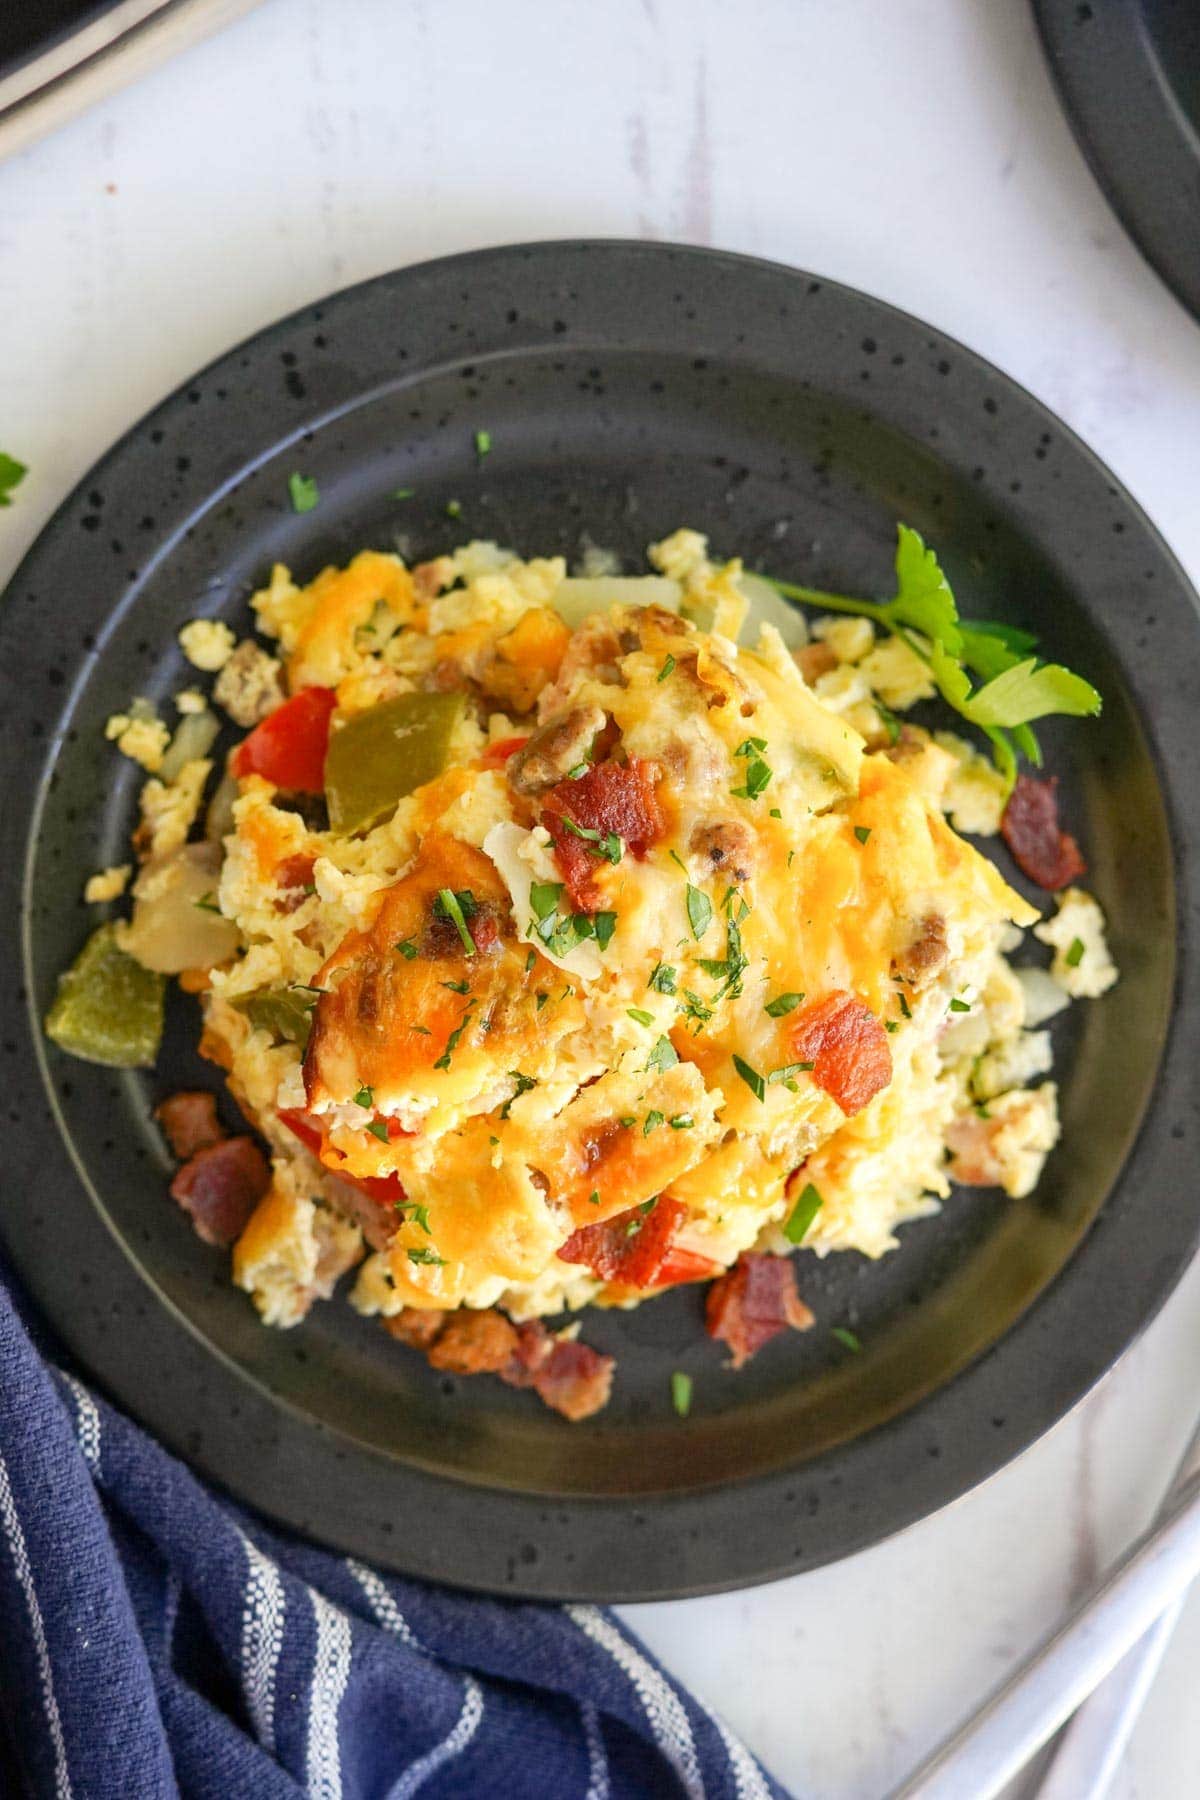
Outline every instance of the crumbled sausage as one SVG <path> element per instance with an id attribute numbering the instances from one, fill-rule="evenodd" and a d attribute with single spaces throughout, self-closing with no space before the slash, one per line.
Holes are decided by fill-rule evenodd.
<path id="1" fill-rule="evenodd" d="M 605 724 L 605 713 L 595 704 L 580 706 L 548 720 L 534 731 L 525 744 L 510 757 L 507 766 L 508 780 L 514 791 L 526 795 L 536 795 L 554 786 L 581 762 L 585 761 L 594 740 Z"/>
<path id="2" fill-rule="evenodd" d="M 727 820 L 698 825 L 692 832 L 689 847 L 693 854 L 702 859 L 713 873 L 721 873 L 736 881 L 747 881 L 753 873 L 755 841 L 753 831 L 741 821 Z"/>
<path id="3" fill-rule="evenodd" d="M 944 918 L 939 913 L 928 913 L 918 923 L 916 933 L 911 942 L 893 958 L 894 971 L 913 987 L 919 987 L 941 972 L 948 959 L 949 949 Z"/>

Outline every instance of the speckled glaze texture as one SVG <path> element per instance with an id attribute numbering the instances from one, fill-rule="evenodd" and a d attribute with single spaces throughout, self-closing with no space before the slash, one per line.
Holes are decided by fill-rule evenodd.
<path id="1" fill-rule="evenodd" d="M 481 252 L 388 275 L 293 316 L 217 362 L 133 430 L 68 500 L 13 580 L 0 624 L 6 798 L 0 844 L 12 932 L 0 948 L 10 1136 L 0 1229 L 30 1286 L 73 1349 L 109 1391 L 205 1472 L 268 1513 L 337 1545 L 416 1574 L 504 1592 L 614 1599 L 691 1593 L 768 1579 L 842 1556 L 945 1504 L 1013 1456 L 1080 1397 L 1152 1316 L 1185 1264 L 1200 1229 L 1200 1196 L 1184 1172 L 1196 1134 L 1199 997 L 1189 939 L 1200 803 L 1192 767 L 1200 631 L 1187 582 L 1137 507 L 1050 413 L 959 344 L 857 292 L 753 259 L 646 244 L 569 242 Z M 839 589 L 886 590 L 897 516 L 936 543 L 969 611 L 1029 624 L 1106 692 L 1104 720 L 1046 738 L 1110 920 L 1123 983 L 1060 1042 L 1065 1141 L 1029 1202 L 963 1191 L 881 1263 L 800 1254 L 797 1273 L 821 1328 L 773 1346 L 736 1378 L 701 1331 L 699 1293 L 683 1291 L 629 1314 L 586 1317 L 587 1339 L 619 1356 L 615 1402 L 598 1420 L 573 1429 L 499 1384 L 444 1380 L 338 1302 L 289 1334 L 267 1333 L 164 1194 L 169 1163 L 148 1114 L 154 1100 L 181 1083 L 215 1085 L 195 1053 L 192 1003 L 174 1000 L 160 1070 L 126 1077 L 70 1062 L 40 1042 L 35 1023 L 90 923 L 79 897 L 87 873 L 122 856 L 138 775 L 102 747 L 103 719 L 137 692 L 165 701 L 188 678 L 174 636 L 197 613 L 248 625 L 247 597 L 278 558 L 304 576 L 368 543 L 423 556 L 472 534 L 574 556 L 587 536 L 638 564 L 646 542 L 684 520 L 757 566 Z M 293 469 L 318 479 L 319 507 L 295 516 L 286 489 Z M 694 1376 L 694 1412 L 680 1422 L 668 1402 L 672 1369 Z M 850 1357 L 829 1333 L 850 1324 L 866 1347 Z"/>
<path id="2" fill-rule="evenodd" d="M 1077 140 L 1113 208 L 1145 257 L 1180 301 L 1200 320 L 1200 11 L 1192 0 L 1094 0 L 1032 0 L 1050 69 Z"/>

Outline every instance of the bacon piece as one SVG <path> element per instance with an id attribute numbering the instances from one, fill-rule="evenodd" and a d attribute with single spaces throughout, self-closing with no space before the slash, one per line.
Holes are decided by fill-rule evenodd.
<path id="1" fill-rule="evenodd" d="M 600 860 L 589 842 L 575 835 L 564 821 L 568 819 L 587 829 L 619 835 L 626 851 L 641 859 L 661 836 L 665 825 L 655 792 L 659 771 L 654 763 L 634 757 L 624 764 L 612 761 L 595 764 L 583 777 L 558 783 L 546 797 L 542 822 L 550 832 L 573 906 L 580 911 L 595 911 L 603 898 L 593 878 Z"/>
<path id="2" fill-rule="evenodd" d="M 217 1116 L 215 1097 L 207 1090 L 184 1090 L 167 1097 L 154 1110 L 154 1116 L 164 1130 L 174 1156 L 183 1163 L 197 1152 L 221 1141 L 227 1135 Z"/>
<path id="3" fill-rule="evenodd" d="M 439 1370 L 458 1374 L 497 1373 L 507 1367 L 515 1353 L 518 1341 L 518 1329 L 503 1315 L 494 1309 L 468 1310 L 452 1312 L 427 1352 L 430 1365 Z"/>
<path id="4" fill-rule="evenodd" d="M 603 1280 L 637 1288 L 656 1285 L 678 1229 L 687 1216 L 687 1207 L 669 1195 L 662 1195 L 647 1210 L 638 1205 L 605 1221 L 581 1227 L 572 1234 L 557 1253 L 561 1261 L 588 1265 Z"/>
<path id="5" fill-rule="evenodd" d="M 836 990 L 798 1012 L 789 1036 L 796 1060 L 813 1063 L 812 1080 L 829 1094 L 849 1117 L 863 1109 L 892 1079 L 892 1060 L 885 1028 L 865 1004 L 843 990 Z"/>
<path id="6" fill-rule="evenodd" d="M 615 1360 L 578 1341 L 555 1340 L 549 1354 L 534 1374 L 532 1385 L 539 1398 L 548 1406 L 572 1422 L 577 1422 L 596 1413 L 606 1405 L 610 1396 Z"/>
<path id="7" fill-rule="evenodd" d="M 733 1269 L 710 1286 L 706 1303 L 706 1328 L 710 1336 L 727 1344 L 732 1352 L 732 1367 L 741 1368 L 759 1349 L 785 1329 L 807 1330 L 815 1322 L 813 1314 L 796 1293 L 794 1266 L 787 1258 L 749 1252 L 743 1254 Z"/>
<path id="8" fill-rule="evenodd" d="M 1005 808 L 1001 823 L 1001 833 L 1018 866 L 1034 882 L 1048 891 L 1058 891 L 1086 872 L 1086 864 L 1075 838 L 1060 828 L 1057 812 L 1057 776 L 1041 780 L 1023 773 L 1018 778 Z"/>
<path id="9" fill-rule="evenodd" d="M 311 888 L 315 859 L 311 855 L 296 854 L 286 858 L 276 866 L 274 875 L 275 885 L 281 891 L 275 904 L 277 910 L 286 913 L 295 912 L 307 899 L 306 888 Z"/>
<path id="10" fill-rule="evenodd" d="M 404 1308 L 397 1314 L 383 1320 L 385 1328 L 393 1338 L 413 1348 L 424 1350 L 429 1348 L 442 1330 L 447 1317 L 446 1311 L 440 1309 Z"/>
<path id="11" fill-rule="evenodd" d="M 189 1215 L 197 1235 L 211 1245 L 226 1246 L 239 1237 L 256 1205 L 270 1187 L 270 1172 L 262 1152 L 250 1136 L 230 1137 L 198 1151 L 178 1170 L 170 1186 L 171 1195 Z"/>

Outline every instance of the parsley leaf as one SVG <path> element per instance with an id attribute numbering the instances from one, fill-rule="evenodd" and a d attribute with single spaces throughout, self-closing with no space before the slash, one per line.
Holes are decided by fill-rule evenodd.
<path id="1" fill-rule="evenodd" d="M 686 889 L 686 905 L 689 922 L 694 939 L 699 941 L 711 923 L 713 915 L 712 903 L 708 896 L 689 882 Z"/>
<path id="2" fill-rule="evenodd" d="M 766 1004 L 764 1010 L 770 1017 L 779 1018 L 785 1016 L 801 1004 L 805 997 L 803 993 L 785 992 Z"/>
<path id="3" fill-rule="evenodd" d="M 831 610 L 865 616 L 902 639 L 928 666 L 935 685 L 946 703 L 989 738 L 995 763 L 1010 790 L 1016 778 L 1018 752 L 1039 766 L 1042 754 L 1030 722 L 1045 715 L 1094 716 L 1101 711 L 1101 697 L 1093 685 L 1060 664 L 1041 662 L 1033 653 L 1037 639 L 1018 628 L 984 621 L 963 624 L 949 585 L 935 555 L 913 529 L 900 524 L 895 562 L 898 593 L 887 603 L 865 601 L 776 580 L 772 583 L 789 598 Z M 968 670 L 980 678 L 981 685 L 973 688 Z"/>
<path id="4" fill-rule="evenodd" d="M 445 888 L 440 890 L 434 903 L 433 911 L 450 920 L 455 926 L 466 953 L 471 956 L 477 953 L 477 947 L 467 925 L 467 919 L 477 910 L 473 895 L 467 890 L 458 892 Z"/>
<path id="5" fill-rule="evenodd" d="M 293 510 L 298 514 L 304 514 L 314 509 L 318 503 L 319 491 L 315 478 L 306 477 L 294 471 L 289 477 L 288 484 L 289 494 Z"/>
<path id="6" fill-rule="evenodd" d="M 446 1260 L 427 1247 L 409 1248 L 407 1252 L 408 1260 L 412 1263 L 422 1265 L 445 1266 Z"/>
<path id="7" fill-rule="evenodd" d="M 417 947 L 411 939 L 397 940 L 392 947 L 407 960 L 413 960 L 418 954 Z"/>
<path id="8" fill-rule="evenodd" d="M 367 1124 L 365 1128 L 368 1132 L 385 1144 L 389 1142 L 387 1122 L 377 1119 Z"/>
<path id="9" fill-rule="evenodd" d="M 735 1053 L 732 1058 L 736 1072 L 760 1102 L 765 1101 L 766 1089 L 766 1083 L 762 1075 Z"/>
<path id="10" fill-rule="evenodd" d="M 676 667 L 676 660 L 673 655 L 668 654 L 656 678 L 657 683 L 661 683 L 667 679 Z"/>
<path id="11" fill-rule="evenodd" d="M 364 1108 L 371 1108 L 374 1103 L 372 1088 L 366 1084 L 362 1084 L 354 1096 L 354 1104 Z"/>
<path id="12" fill-rule="evenodd" d="M 471 1001 L 463 1012 L 459 1024 L 449 1035 L 444 1053 L 434 1062 L 434 1069 L 447 1070 L 451 1067 L 451 1059 L 463 1035 L 476 1002 Z"/>
<path id="13" fill-rule="evenodd" d="M 516 1090 L 502 1106 L 499 1115 L 501 1119 L 508 1119 L 513 1101 L 521 1095 L 535 1088 L 538 1084 L 537 1079 L 527 1075 L 519 1070 L 508 1070 L 509 1078 L 515 1082 Z"/>
<path id="14" fill-rule="evenodd" d="M 853 1331 L 841 1326 L 831 1328 L 831 1335 L 848 1350 L 854 1353 L 862 1352 L 862 1343 Z"/>
<path id="15" fill-rule="evenodd" d="M 676 968 L 658 963 L 652 973 L 647 984 L 651 989 L 663 994 L 672 995 L 676 993 Z"/>
<path id="16" fill-rule="evenodd" d="M 871 837 L 872 832 L 872 828 L 861 826 L 854 826 L 854 835 L 860 844 L 865 845 Z"/>
<path id="17" fill-rule="evenodd" d="M 606 949 L 614 933 L 617 916 L 614 911 L 599 911 L 593 915 L 592 923 L 596 940 L 601 951 Z"/>
<path id="18" fill-rule="evenodd" d="M 488 454 L 493 446 L 490 432 L 485 429 L 475 431 L 474 438 L 474 443 L 477 455 L 482 458 Z"/>
<path id="19" fill-rule="evenodd" d="M 530 904 L 536 920 L 540 923 L 552 915 L 556 910 L 564 890 L 563 883 L 544 883 L 536 882 L 531 885 L 530 894 Z"/>
<path id="20" fill-rule="evenodd" d="M 653 1015 L 644 1009 L 635 1007 L 626 1008 L 628 1016 L 638 1023 L 644 1026 L 651 1026 L 654 1022 Z"/>
<path id="21" fill-rule="evenodd" d="M 643 1136 L 647 1137 L 656 1129 L 664 1123 L 664 1114 L 656 1109 L 648 1112 L 643 1125 Z"/>
<path id="22" fill-rule="evenodd" d="M 671 1394 L 673 1410 L 681 1418 L 686 1418 L 690 1410 L 693 1391 L 693 1381 L 691 1376 L 682 1371 L 673 1371 L 671 1375 Z"/>
<path id="23" fill-rule="evenodd" d="M 1064 960 L 1067 966 L 1073 968 L 1078 967 L 1082 960 L 1085 953 L 1085 945 L 1082 939 L 1075 937 L 1066 951 Z"/>
<path id="24" fill-rule="evenodd" d="M 667 1036 L 660 1036 L 653 1047 L 646 1065 L 646 1071 L 656 1071 L 662 1074 L 679 1062 L 679 1057 Z"/>
<path id="25" fill-rule="evenodd" d="M 783 1227 L 783 1234 L 790 1243 L 797 1245 L 802 1242 L 823 1204 L 823 1198 L 815 1186 L 809 1182 L 804 1188 Z"/>
<path id="26" fill-rule="evenodd" d="M 7 453 L 0 452 L 0 506 L 11 506 L 11 494 L 28 473 L 28 467 Z"/>

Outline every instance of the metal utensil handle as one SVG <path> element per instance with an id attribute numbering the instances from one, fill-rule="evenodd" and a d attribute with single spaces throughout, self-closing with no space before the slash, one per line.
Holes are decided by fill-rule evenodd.
<path id="1" fill-rule="evenodd" d="M 975 1800 L 990 1800 L 1018 1773 L 1032 1755 L 1072 1713 L 1200 1573 L 1200 1482 L 1192 1481 L 1163 1518 L 1129 1548 L 1106 1579 L 1011 1677 L 997 1689 L 976 1715 L 958 1730 L 894 1793 L 891 1800 L 960 1800 L 967 1793 Z"/>
<path id="2" fill-rule="evenodd" d="M 1080 1708 L 1065 1729 L 1047 1771 L 1037 1791 L 1036 1800 L 1101 1800 L 1110 1786 L 1183 1609 L 1185 1596 L 1176 1600 L 1138 1644 L 1133 1647 Z M 1180 1460 L 1160 1515 L 1196 1472 L 1200 1460 L 1200 1429 L 1198 1425 Z"/>
<path id="3" fill-rule="evenodd" d="M 1048 1771 L 1036 1793 L 1036 1800 L 1101 1800 L 1109 1789 L 1184 1606 L 1182 1597 L 1170 1605 L 1147 1634 L 1133 1647 L 1078 1710 L 1065 1729 Z"/>

